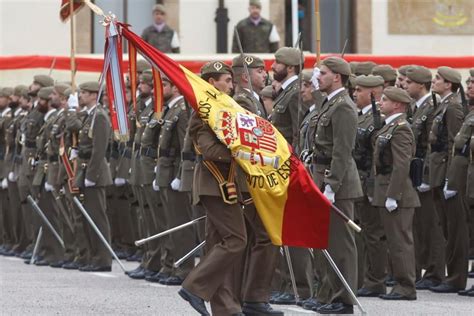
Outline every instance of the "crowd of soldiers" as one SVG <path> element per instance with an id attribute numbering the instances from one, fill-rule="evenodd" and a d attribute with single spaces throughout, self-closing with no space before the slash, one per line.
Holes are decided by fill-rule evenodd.
<path id="1" fill-rule="evenodd" d="M 353 313 L 354 301 L 320 251 L 289 247 L 299 301 L 295 296 L 288 267 L 278 247 L 272 245 L 254 205 L 246 202 L 250 199 L 245 173 L 238 167 L 230 151 L 189 106 L 174 84 L 163 74 L 163 113 L 155 113 L 151 65 L 140 59 L 138 67 L 137 107 L 129 106 L 130 139 L 121 142 L 113 135 L 108 110 L 108 98 L 97 82 L 80 83 L 77 100 L 69 83 L 61 83 L 46 75 L 36 75 L 31 85 L 0 88 L 0 169 L 1 255 L 21 257 L 30 264 L 39 228 L 46 224 L 33 210 L 27 196 L 32 197 L 64 241 L 64 247 L 46 226 L 34 258 L 35 265 L 83 271 L 111 271 L 112 256 L 74 202 L 77 197 L 120 259 L 139 262 L 138 267 L 126 273 L 130 278 L 169 285 L 182 285 L 179 293 L 200 315 L 209 315 L 203 301 L 210 301 L 213 315 L 283 315 L 268 304 L 295 304 L 322 314 Z M 201 69 L 200 77 L 223 93 L 229 94 L 244 109 L 272 122 L 300 157 L 325 197 L 363 228 L 359 235 L 331 212 L 328 250 L 350 286 L 359 297 L 379 297 L 385 300 L 416 300 L 416 290 L 474 296 L 474 288 L 465 289 L 469 273 L 469 259 L 473 257 L 474 141 L 474 68 L 470 72 L 465 95 L 461 74 L 454 68 L 440 66 L 434 74 L 424 66 L 406 65 L 396 70 L 388 65 L 377 65 L 372 62 L 349 63 L 338 57 L 328 57 L 315 69 L 300 69 L 301 53 L 297 48 L 282 47 L 275 54 L 271 81 L 262 59 L 252 55 L 238 55 L 230 66 L 220 61 L 207 62 Z M 133 242 L 203 216 L 207 215 L 206 221 L 136 247 Z M 207 241 L 197 266 L 193 257 L 178 266 L 176 262 L 202 241 Z M 131 104 L 131 90 L 127 87 L 127 101 Z"/>

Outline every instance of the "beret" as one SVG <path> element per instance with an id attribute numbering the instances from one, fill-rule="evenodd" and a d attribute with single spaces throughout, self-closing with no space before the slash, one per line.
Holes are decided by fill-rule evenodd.
<path id="1" fill-rule="evenodd" d="M 138 74 L 139 73 L 141 73 L 146 70 L 152 68 L 151 64 L 147 61 L 143 59 L 138 59 L 137 62 L 136 66 Z"/>
<path id="2" fill-rule="evenodd" d="M 329 68 L 332 72 L 340 74 L 349 76 L 351 73 L 351 69 L 349 63 L 343 59 L 339 57 L 328 57 L 321 62 L 322 65 L 324 65 Z"/>
<path id="3" fill-rule="evenodd" d="M 384 91 L 383 93 L 386 97 L 392 101 L 397 102 L 408 104 L 412 101 L 412 100 L 406 91 L 400 88 L 396 87 L 387 87 Z"/>
<path id="4" fill-rule="evenodd" d="M 361 75 L 356 77 L 356 85 L 364 87 L 370 87 L 368 88 L 374 87 L 383 86 L 385 81 L 384 80 L 381 76 L 367 75 Z"/>
<path id="5" fill-rule="evenodd" d="M 54 82 L 53 78 L 47 75 L 35 75 L 34 78 L 34 83 L 36 83 L 42 86 L 42 87 L 46 87 L 53 86 Z"/>
<path id="6" fill-rule="evenodd" d="M 462 78 L 460 72 L 450 67 L 444 66 L 438 68 L 438 74 L 446 80 L 453 83 L 461 83 Z"/>
<path id="7" fill-rule="evenodd" d="M 305 81 L 310 82 L 313 75 L 313 70 L 311 69 L 303 69 L 301 73 L 301 74 L 302 81 Z"/>
<path id="8" fill-rule="evenodd" d="M 360 62 L 356 65 L 355 69 L 354 74 L 359 75 L 367 75 L 371 74 L 372 70 L 376 65 L 374 62 L 370 61 L 365 61 L 367 62 Z"/>
<path id="9" fill-rule="evenodd" d="M 7 97 L 7 98 L 11 96 L 14 92 L 14 89 L 10 87 L 2 87 L 4 88 L 0 89 L 0 97 Z"/>
<path id="10" fill-rule="evenodd" d="M 432 75 L 431 71 L 427 68 L 423 66 L 416 66 L 409 68 L 406 73 L 406 76 L 411 80 L 418 83 L 427 83 L 432 81 Z"/>
<path id="11" fill-rule="evenodd" d="M 474 68 L 471 68 L 469 71 L 471 77 L 474 77 Z"/>
<path id="12" fill-rule="evenodd" d="M 408 69 L 414 66 L 415 65 L 404 65 L 400 67 L 399 66 L 398 71 L 401 75 L 406 76 L 406 73 Z"/>
<path id="13" fill-rule="evenodd" d="M 201 75 L 201 76 L 207 74 L 233 74 L 232 69 L 228 65 L 221 61 L 210 61 L 212 62 L 208 62 L 202 66 L 200 71 Z"/>
<path id="14" fill-rule="evenodd" d="M 42 99 L 49 100 L 50 98 L 50 96 L 53 91 L 53 87 L 51 86 L 47 87 L 45 87 L 41 88 L 38 92 L 38 97 Z"/>
<path id="15" fill-rule="evenodd" d="M 264 61 L 260 58 L 256 56 L 248 55 L 239 55 L 235 57 L 234 57 L 232 61 L 232 68 L 244 67 L 244 61 L 248 68 L 256 68 L 265 67 Z"/>
<path id="16" fill-rule="evenodd" d="M 372 70 L 372 74 L 380 76 L 384 78 L 384 81 L 388 81 L 387 82 L 396 80 L 397 74 L 396 70 L 391 66 L 389 65 L 376 65 Z"/>
<path id="17" fill-rule="evenodd" d="M 55 90 L 60 94 L 64 96 L 65 96 L 65 92 L 69 87 L 70 89 L 70 86 L 66 84 L 58 83 L 60 84 L 55 84 L 54 86 L 54 90 Z"/>
<path id="18" fill-rule="evenodd" d="M 249 3 L 249 5 L 255 6 L 261 8 L 262 6 L 261 1 L 259 0 L 250 0 Z"/>
<path id="19" fill-rule="evenodd" d="M 162 4 L 157 4 L 153 6 L 153 8 L 152 12 L 154 12 L 158 11 L 163 13 L 166 14 L 166 9 L 164 5 Z"/>
<path id="20" fill-rule="evenodd" d="M 14 90 L 13 94 L 16 96 L 21 97 L 21 96 L 26 97 L 28 96 L 28 87 L 25 85 L 19 85 L 15 87 Z"/>
<path id="21" fill-rule="evenodd" d="M 286 65 L 292 66 L 296 66 L 300 64 L 301 61 L 304 61 L 304 56 L 302 56 L 302 52 L 299 49 L 290 47 L 282 47 L 277 50 L 275 54 L 275 58 L 278 63 L 282 63 Z M 303 60 L 299 59 L 303 58 Z"/>
<path id="22" fill-rule="evenodd" d="M 88 81 L 90 82 L 85 82 L 79 85 L 79 89 L 91 92 L 98 92 L 99 90 L 99 83 L 96 81 Z"/>
<path id="23" fill-rule="evenodd" d="M 153 83 L 153 76 L 151 72 L 144 72 L 139 76 L 139 80 L 146 84 L 150 85 L 150 87 Z"/>

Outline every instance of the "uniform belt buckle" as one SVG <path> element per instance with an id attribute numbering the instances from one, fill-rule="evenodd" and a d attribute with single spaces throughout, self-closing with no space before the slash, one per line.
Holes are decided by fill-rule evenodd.
<path id="1" fill-rule="evenodd" d="M 329 169 L 325 169 L 324 174 L 325 177 L 329 177 L 331 175 L 331 171 Z"/>

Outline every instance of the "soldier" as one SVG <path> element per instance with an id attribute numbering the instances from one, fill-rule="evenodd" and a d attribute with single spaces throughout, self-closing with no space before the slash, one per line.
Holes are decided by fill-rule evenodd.
<path id="1" fill-rule="evenodd" d="M 166 23 L 166 10 L 164 4 L 156 4 L 153 8 L 153 17 L 154 23 L 146 28 L 143 32 L 141 37 L 147 42 L 156 48 L 165 53 L 180 53 L 180 44 L 178 35 L 176 31 L 169 27 Z"/>
<path id="2" fill-rule="evenodd" d="M 421 183 L 417 188 L 421 206 L 415 210 L 414 221 L 414 234 L 416 261 L 417 290 L 424 290 L 439 284 L 443 280 L 444 274 L 444 239 L 441 226 L 439 224 L 439 218 L 437 213 L 433 211 L 434 207 L 429 178 L 429 163 L 428 138 L 434 118 L 433 114 L 434 110 L 433 100 L 430 92 L 432 76 L 431 72 L 427 67 L 417 66 L 407 70 L 407 77 L 405 81 L 408 93 L 415 101 L 412 129 L 415 138 L 416 146 L 415 159 L 421 162 L 418 167 L 422 176 Z M 425 274 L 421 276 L 421 268 L 425 269 Z"/>
<path id="3" fill-rule="evenodd" d="M 273 53 L 277 51 L 279 45 L 280 39 L 276 26 L 266 19 L 261 16 L 262 5 L 260 0 L 249 0 L 249 17 L 239 21 L 236 27 L 241 42 L 242 48 L 245 53 Z M 232 49 L 232 53 L 238 53 L 240 52 L 236 36 L 234 35 Z"/>
<path id="4" fill-rule="evenodd" d="M 75 176 L 76 186 L 80 188 L 83 195 L 83 199 L 84 207 L 88 212 L 90 216 L 109 244 L 111 243 L 110 226 L 106 214 L 106 206 L 105 187 L 112 184 L 110 170 L 107 165 L 106 156 L 106 149 L 111 133 L 111 125 L 108 117 L 101 105 L 97 103 L 97 95 L 99 91 L 99 86 L 98 82 L 85 82 L 80 85 L 79 99 L 81 106 L 85 108 L 87 115 L 79 132 L 78 141 L 78 169 Z M 88 264 L 78 269 L 87 272 L 111 271 L 111 267 L 112 259 L 110 254 L 88 222 L 84 220 L 84 228 L 86 233 L 88 244 L 87 254 Z"/>
<path id="5" fill-rule="evenodd" d="M 404 89 L 406 89 L 406 86 L 405 82 L 406 78 L 406 71 L 414 65 L 404 65 L 399 68 L 398 69 L 398 76 L 396 80 L 395 86 Z"/>
<path id="6" fill-rule="evenodd" d="M 299 67 L 302 57 L 300 49 L 286 47 L 281 47 L 275 54 L 275 61 L 272 66 L 274 80 L 281 83 L 281 90 L 275 100 L 273 110 L 270 115 L 270 119 L 272 123 L 286 139 L 289 144 L 296 146 L 298 139 L 298 132 L 299 122 L 302 118 L 301 109 L 298 109 L 298 98 L 299 90 L 298 75 L 300 71 Z"/>
<path id="7" fill-rule="evenodd" d="M 384 282 L 386 276 L 387 262 L 387 257 L 381 254 L 386 253 L 387 249 L 384 239 L 385 234 L 378 209 L 371 204 L 374 197 L 374 175 L 372 171 L 372 158 L 373 154 L 372 137 L 382 126 L 382 120 L 379 112 L 378 105 L 382 96 L 384 84 L 384 80 L 381 76 L 368 75 L 370 76 L 361 75 L 356 78 L 356 84 L 354 98 L 359 111 L 357 132 L 355 149 L 353 153 L 364 193 L 364 197 L 355 203 L 355 216 L 360 222 L 362 229 L 361 238 L 356 237 L 358 257 L 358 288 L 357 295 L 361 297 L 377 297 L 381 294 L 385 294 L 386 290 Z M 373 96 L 375 104 L 371 104 L 371 94 Z"/>
<path id="8" fill-rule="evenodd" d="M 380 108 L 382 114 L 386 116 L 384 127 L 375 134 L 373 162 L 375 170 L 375 184 L 373 205 L 379 208 L 379 212 L 387 240 L 387 244 L 393 266 L 393 276 L 396 283 L 390 293 L 379 295 L 382 300 L 416 300 L 415 277 L 415 258 L 412 228 L 413 224 L 414 208 L 420 206 L 418 197 L 410 179 L 410 161 L 414 156 L 416 147 L 413 134 L 406 119 L 406 107 L 412 102 L 407 92 L 400 88 L 388 87 L 384 91 Z"/>
<path id="9" fill-rule="evenodd" d="M 430 288 L 430 290 L 439 293 L 454 293 L 466 287 L 468 264 L 468 244 L 467 207 L 465 197 L 457 193 L 458 185 L 453 188 L 453 182 L 446 181 L 454 153 L 452 149 L 454 144 L 454 137 L 461 127 L 464 117 L 463 109 L 458 100 L 458 91 L 461 81 L 461 76 L 459 72 L 449 67 L 439 67 L 432 84 L 432 90 L 441 96 L 441 102 L 433 113 L 434 119 L 429 136 L 430 147 L 431 151 L 429 160 L 430 184 L 433 194 L 434 204 L 440 218 L 446 241 L 446 255 L 447 277 L 438 285 Z"/>
<path id="10" fill-rule="evenodd" d="M 355 162 L 352 156 L 357 130 L 357 116 L 354 104 L 344 88 L 351 73 L 349 64 L 341 58 L 331 57 L 324 60 L 321 64 L 318 81 L 320 90 L 328 95 L 323 104 L 317 120 L 317 124 L 313 141 L 313 157 L 314 179 L 317 186 L 323 191 L 325 196 L 350 218 L 354 219 L 354 200 L 363 196 L 362 190 Z M 331 212 L 330 216 L 329 241 L 328 250 L 333 257 L 335 262 L 351 287 L 355 291 L 357 279 L 357 254 L 353 231 Z M 353 313 L 353 302 L 337 276 L 325 260 L 322 266 L 323 279 L 321 287 L 316 295 L 319 304 L 312 309 L 324 314 L 339 313 Z"/>
<path id="11" fill-rule="evenodd" d="M 381 76 L 384 80 L 384 88 L 388 87 L 389 86 L 395 86 L 395 84 L 397 77 L 397 72 L 392 66 L 383 64 L 385 65 L 377 65 L 373 68 L 372 69 L 372 75 L 379 76 Z"/>
<path id="12" fill-rule="evenodd" d="M 283 315 L 283 313 L 278 311 L 273 310 L 269 303 L 270 289 L 274 271 L 279 253 L 277 248 L 271 242 L 254 205 L 252 204 L 244 206 L 244 214 L 247 225 L 247 250 L 243 264 L 244 269 L 243 274 L 242 286 L 243 312 L 247 314 L 272 315 Z M 232 62 L 232 69 L 234 74 L 235 90 L 234 100 L 241 106 L 248 111 L 263 117 L 267 116 L 265 108 L 261 103 L 259 94 L 264 87 L 267 75 L 264 68 L 265 65 L 263 60 L 255 56 L 246 55 L 235 57 Z M 245 172 L 239 168 L 238 173 L 237 182 L 244 201 L 251 198 L 248 188 Z M 244 62 L 248 71 L 248 76 L 245 70 Z M 261 262 L 266 262 L 265 268 L 261 264 Z"/>

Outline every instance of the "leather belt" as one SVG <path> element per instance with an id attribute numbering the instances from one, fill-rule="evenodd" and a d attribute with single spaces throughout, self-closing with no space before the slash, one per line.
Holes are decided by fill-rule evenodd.
<path id="1" fill-rule="evenodd" d="M 155 148 L 151 147 L 147 146 L 149 147 L 145 147 L 141 148 L 140 154 L 143 156 L 144 156 L 155 159 L 157 158 L 157 150 Z"/>

